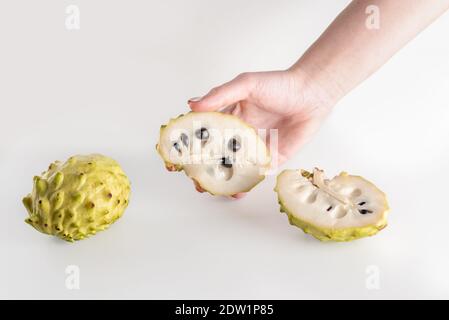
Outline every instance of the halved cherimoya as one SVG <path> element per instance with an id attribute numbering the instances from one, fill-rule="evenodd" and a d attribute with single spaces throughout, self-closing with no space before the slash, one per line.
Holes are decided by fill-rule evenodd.
<path id="1" fill-rule="evenodd" d="M 281 212 L 285 212 L 288 216 L 290 224 L 297 226 L 307 233 L 322 241 L 349 241 L 374 235 L 387 226 L 387 217 L 389 209 L 386 195 L 373 184 L 359 176 L 350 175 L 344 172 L 330 180 L 326 179 L 323 171 L 315 168 L 313 173 L 302 170 L 285 170 L 277 178 L 277 184 L 275 188 L 281 208 Z"/>
<path id="2" fill-rule="evenodd" d="M 191 112 L 171 120 L 161 127 L 159 141 L 157 145 L 157 150 L 164 162 L 167 169 L 171 171 L 184 171 L 186 175 L 192 179 L 199 188 L 215 195 L 231 196 L 238 193 L 250 191 L 253 187 L 263 180 L 270 167 L 271 160 L 265 144 L 259 136 L 254 128 L 235 116 L 218 112 Z"/>

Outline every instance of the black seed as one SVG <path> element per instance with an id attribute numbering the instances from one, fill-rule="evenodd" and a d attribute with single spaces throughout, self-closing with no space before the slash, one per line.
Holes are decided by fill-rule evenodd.
<path id="1" fill-rule="evenodd" d="M 181 153 L 181 149 L 180 145 L 176 142 L 173 144 L 173 148 L 174 147 L 177 152 L 178 150 L 178 153 Z"/>
<path id="2" fill-rule="evenodd" d="M 364 201 L 362 202 L 361 202 L 357 205 L 362 206 L 367 203 Z"/>
<path id="3" fill-rule="evenodd" d="M 189 143 L 189 137 L 184 133 L 182 133 L 180 137 L 181 142 L 182 142 L 185 147 L 188 147 Z"/>
<path id="4" fill-rule="evenodd" d="M 373 213 L 373 211 L 365 209 L 361 209 L 363 210 L 359 210 L 360 213 L 364 215 L 365 214 L 369 213 Z"/>
<path id="5" fill-rule="evenodd" d="M 44 224 L 44 227 L 48 227 L 48 224 Z"/>
<path id="6" fill-rule="evenodd" d="M 89 162 L 88 165 L 92 165 L 92 162 Z"/>
<path id="7" fill-rule="evenodd" d="M 108 193 L 107 197 L 108 195 L 108 198 L 112 198 L 112 193 Z"/>
<path id="8" fill-rule="evenodd" d="M 221 165 L 225 167 L 226 168 L 232 168 L 232 162 L 229 157 L 225 157 L 221 158 Z"/>
<path id="9" fill-rule="evenodd" d="M 38 200 L 40 201 L 37 203 L 42 204 L 42 200 Z"/>
<path id="10" fill-rule="evenodd" d="M 121 201 L 119 200 L 117 200 L 117 204 L 120 204 Z"/>
<path id="11" fill-rule="evenodd" d="M 328 213 L 330 211 L 331 211 L 333 207 L 331 206 L 327 208 Z"/>
<path id="12" fill-rule="evenodd" d="M 241 146 L 240 142 L 237 139 L 233 138 L 228 142 L 228 147 L 231 151 L 236 152 L 240 150 Z"/>
<path id="13" fill-rule="evenodd" d="M 207 141 L 209 138 L 209 131 L 205 128 L 201 128 L 197 130 L 196 129 L 195 135 L 197 138 L 203 141 Z"/>

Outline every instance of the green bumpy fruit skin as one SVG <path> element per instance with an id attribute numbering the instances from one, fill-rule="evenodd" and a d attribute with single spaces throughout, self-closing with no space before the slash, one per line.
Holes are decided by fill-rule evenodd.
<path id="1" fill-rule="evenodd" d="M 94 154 L 90 155 L 80 155 L 71 157 L 64 163 L 56 161 L 50 165 L 47 171 L 43 172 L 41 176 L 35 176 L 32 193 L 24 198 L 23 202 L 30 216 L 25 221 L 37 230 L 48 235 L 53 235 L 70 242 L 84 239 L 106 229 L 113 223 L 122 216 L 129 203 L 130 189 L 130 182 L 118 163 L 110 158 L 101 155 Z"/>
<path id="2" fill-rule="evenodd" d="M 383 221 L 378 225 L 370 225 L 363 227 L 359 227 L 339 229 L 335 230 L 326 228 L 318 228 L 302 220 L 295 217 L 291 214 L 288 211 L 282 204 L 279 200 L 280 210 L 282 213 L 286 213 L 290 224 L 303 230 L 307 234 L 311 235 L 315 238 L 323 242 L 327 242 L 331 241 L 338 242 L 348 242 L 366 237 L 373 236 L 383 229 L 387 226 L 387 222 Z"/>

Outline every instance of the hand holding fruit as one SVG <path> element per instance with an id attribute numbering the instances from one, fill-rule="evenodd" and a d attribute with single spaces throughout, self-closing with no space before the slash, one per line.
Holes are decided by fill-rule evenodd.
<path id="1" fill-rule="evenodd" d="M 241 74 L 231 81 L 213 89 L 204 97 L 189 99 L 189 105 L 193 111 L 215 111 L 220 110 L 237 116 L 257 129 L 278 129 L 278 143 L 277 150 L 269 150 L 277 153 L 278 164 L 281 164 L 287 160 L 301 147 L 308 141 L 318 129 L 335 102 L 318 84 L 308 80 L 306 74 L 292 70 L 283 71 L 252 73 Z"/>

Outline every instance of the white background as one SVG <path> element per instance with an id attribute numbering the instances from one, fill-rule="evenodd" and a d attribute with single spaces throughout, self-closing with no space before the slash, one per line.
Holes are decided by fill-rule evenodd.
<path id="1" fill-rule="evenodd" d="M 293 63 L 349 1 L 226 0 L 156 1 L 57 0 L 29 1 L 13 0 L 0 3 L 0 298 L 279 298 L 449 298 L 449 206 L 448 202 L 449 156 L 449 43 L 447 39 L 449 16 L 443 16 L 372 77 L 339 103 L 317 136 L 284 166 L 290 168 L 321 166 L 332 176 L 342 170 L 363 175 L 374 182 L 388 194 L 392 209 L 388 228 L 375 237 L 349 243 L 321 243 L 288 224 L 286 216 L 279 213 L 272 175 L 242 201 L 231 201 L 196 193 L 191 182 L 181 174 L 167 173 L 154 149 L 160 125 L 187 109 L 186 99 L 198 95 L 244 71 L 283 69 Z M 75 153 L 104 153 L 119 161 L 132 181 L 132 201 L 123 218 L 108 230 L 88 240 L 72 244 L 40 234 L 23 222 L 27 214 L 20 200 L 31 190 L 33 175 L 40 174 L 54 159 L 64 160 Z M 78 5 L 81 12 L 81 30 L 69 32 L 65 27 L 66 7 L 69 3 Z M 81 272 L 81 290 L 67 290 L 65 269 L 69 265 L 78 265 Z M 379 271 L 379 290 L 371 290 L 365 285 L 370 278 L 370 265 Z"/>

